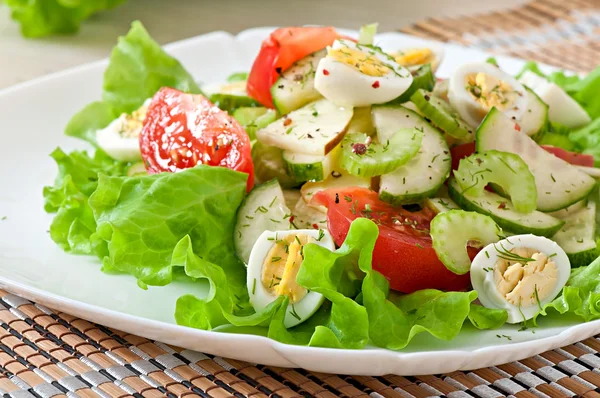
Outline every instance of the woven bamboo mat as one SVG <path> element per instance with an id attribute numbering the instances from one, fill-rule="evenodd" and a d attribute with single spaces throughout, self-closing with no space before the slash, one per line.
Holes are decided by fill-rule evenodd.
<path id="1" fill-rule="evenodd" d="M 30 302 L 0 290 L 0 395 L 13 398 L 80 397 L 181 397 L 186 396 L 219 397 L 320 397 L 446 397 L 451 398 L 474 397 L 600 397 L 600 338 L 596 337 L 524 360 L 486 369 L 440 375 L 405 377 L 391 375 L 380 377 L 350 376 L 315 373 L 300 369 L 286 369 L 252 364 L 213 356 L 166 345 L 89 322 Z M 531 2 L 521 8 L 481 15 L 442 19 L 431 18 L 400 30 L 417 36 L 479 48 L 486 51 L 531 59 L 577 71 L 588 71 L 600 64 L 600 0 L 545 0 Z"/>

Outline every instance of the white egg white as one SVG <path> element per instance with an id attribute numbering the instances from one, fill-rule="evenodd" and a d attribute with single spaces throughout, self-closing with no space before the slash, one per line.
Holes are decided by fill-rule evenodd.
<path id="1" fill-rule="evenodd" d="M 139 135 L 142 129 L 141 123 L 135 127 L 131 127 L 127 120 L 129 115 L 124 113 L 114 120 L 106 127 L 96 132 L 96 139 L 98 146 L 114 159 L 121 161 L 127 161 L 131 162 L 141 160 L 141 153 L 139 145 Z M 139 109 L 147 108 L 152 100 L 148 98 Z"/>
<path id="2" fill-rule="evenodd" d="M 322 230 L 323 235 L 319 241 L 320 230 L 310 229 L 305 230 L 266 231 L 261 234 L 254 245 L 249 258 L 247 273 L 247 288 L 249 293 L 250 303 L 257 312 L 263 309 L 278 298 L 267 290 L 262 282 L 262 272 L 265 261 L 276 240 L 280 239 L 284 239 L 290 236 L 307 235 L 315 239 L 314 243 L 333 251 L 335 247 L 333 240 L 328 231 Z M 290 303 L 284 320 L 285 327 L 288 328 L 295 326 L 311 317 L 320 307 L 324 303 L 324 298 L 320 293 L 309 291 L 302 299 L 294 304 Z"/>
<path id="3" fill-rule="evenodd" d="M 329 55 L 325 56 L 318 65 L 315 77 L 315 88 L 326 98 L 340 107 L 361 107 L 389 102 L 404 93 L 410 86 L 413 79 L 410 71 L 396 63 L 393 58 L 374 47 L 370 46 L 360 45 L 348 40 L 338 40 L 333 43 L 331 49 L 335 50 L 347 48 L 361 52 L 361 58 L 356 61 L 360 64 L 361 59 L 366 59 L 370 57 L 375 57 L 392 70 L 381 76 L 371 76 L 361 72 L 355 67 L 339 61 Z"/>
<path id="4" fill-rule="evenodd" d="M 506 73 L 496 66 L 486 62 L 474 62 L 462 65 L 456 69 L 449 79 L 448 84 L 448 94 L 449 100 L 453 108 L 460 114 L 461 118 L 473 127 L 477 127 L 490 109 L 477 102 L 468 90 L 466 80 L 468 75 L 482 73 L 502 81 L 518 93 L 517 97 L 510 107 L 502 111 L 507 116 L 518 122 L 526 111 L 528 96 L 522 84 L 518 82 L 515 78 Z"/>
<path id="5" fill-rule="evenodd" d="M 540 310 L 540 306 L 544 306 L 556 298 L 570 277 L 571 269 L 570 262 L 564 250 L 555 242 L 547 238 L 528 234 L 523 235 L 515 235 L 485 247 L 476 255 L 471 264 L 470 276 L 473 289 L 477 291 L 479 300 L 484 307 L 491 308 L 505 309 L 508 314 L 508 323 L 518 323 L 533 318 Z M 500 259 L 501 252 L 521 247 L 533 249 L 548 256 L 556 265 L 558 272 L 556 284 L 546 297 L 539 298 L 539 302 L 532 305 L 522 306 L 511 304 L 498 290 L 495 283 L 493 269 L 496 263 Z"/>

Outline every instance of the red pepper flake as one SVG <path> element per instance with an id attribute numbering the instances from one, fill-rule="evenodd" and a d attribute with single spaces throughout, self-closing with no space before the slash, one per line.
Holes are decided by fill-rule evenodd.
<path id="1" fill-rule="evenodd" d="M 313 222 L 312 227 L 316 230 L 320 229 L 319 228 L 318 224 L 314 223 Z"/>
<path id="2" fill-rule="evenodd" d="M 506 207 L 506 202 L 501 202 L 498 207 L 498 209 L 505 209 Z"/>
<path id="3" fill-rule="evenodd" d="M 372 84 L 373 89 L 374 87 L 375 89 L 380 87 L 380 84 L 378 80 L 376 81 Z"/>
<path id="4" fill-rule="evenodd" d="M 293 223 L 295 218 L 294 214 L 293 216 L 292 214 L 289 219 L 289 223 Z"/>
<path id="5" fill-rule="evenodd" d="M 515 123 L 515 130 L 520 131 L 521 131 L 521 128 L 519 124 Z"/>
<path id="6" fill-rule="evenodd" d="M 367 151 L 367 146 L 364 144 L 360 143 L 356 143 L 352 145 L 352 152 L 358 155 L 364 155 Z"/>
<path id="7" fill-rule="evenodd" d="M 283 123 L 283 126 L 288 126 L 292 123 L 292 119 L 286 118 Z"/>
<path id="8" fill-rule="evenodd" d="M 329 71 L 325 69 L 323 69 L 323 73 L 325 76 L 329 75 Z"/>

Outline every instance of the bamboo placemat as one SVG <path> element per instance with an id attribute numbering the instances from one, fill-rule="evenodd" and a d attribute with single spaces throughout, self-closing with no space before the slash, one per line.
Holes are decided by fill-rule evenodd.
<path id="1" fill-rule="evenodd" d="M 317 397 L 321 398 L 340 397 L 446 397 L 451 398 L 474 397 L 490 398 L 501 397 L 600 397 L 600 337 L 596 337 L 524 360 L 490 368 L 439 375 L 404 377 L 392 375 L 377 377 L 335 375 L 258 365 L 213 356 L 151 341 L 49 309 L 0 290 L 0 396 L 13 398 L 84 397 L 180 397 L 189 396 L 216 397 Z M 600 64 L 600 0 L 538 0 L 517 9 L 480 15 L 441 19 L 431 18 L 400 30 L 412 35 L 469 46 L 496 53 L 530 59 L 573 70 L 586 72 Z"/>
<path id="2" fill-rule="evenodd" d="M 498 54 L 533 60 L 579 72 L 588 72 L 600 64 L 600 0 L 535 0 L 521 7 L 497 12 L 451 18 L 430 18 L 400 29 L 402 32 L 420 37 L 463 45 Z"/>

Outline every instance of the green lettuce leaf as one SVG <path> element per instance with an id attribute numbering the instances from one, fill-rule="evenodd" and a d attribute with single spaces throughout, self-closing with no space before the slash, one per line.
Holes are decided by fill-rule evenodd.
<path id="1" fill-rule="evenodd" d="M 96 191 L 90 196 L 89 203 L 98 224 L 94 239 L 104 243 L 106 256 L 103 260 L 104 271 L 124 272 L 135 276 L 141 283 L 149 285 L 165 285 L 173 280 L 172 254 L 174 249 L 183 237 L 190 235 L 194 253 L 204 260 L 218 264 L 239 284 L 239 270 L 241 266 L 233 251 L 233 229 L 236 218 L 236 212 L 245 194 L 247 175 L 224 168 L 201 165 L 181 172 L 129 177 L 115 177 L 100 175 Z"/>
<path id="2" fill-rule="evenodd" d="M 492 309 L 471 303 L 470 311 L 468 317 L 471 323 L 477 328 L 483 330 L 500 328 L 507 320 L 508 314 L 505 310 L 497 309 Z"/>
<path id="3" fill-rule="evenodd" d="M 47 36 L 53 34 L 69 34 L 76 33 L 79 29 L 80 23 L 99 11 L 107 10 L 115 7 L 125 2 L 125 0 L 4 0 L 5 4 L 11 8 L 11 17 L 15 20 L 20 23 L 22 33 L 25 37 L 36 38 Z"/>
<path id="4" fill-rule="evenodd" d="M 106 175 L 124 175 L 129 164 L 116 161 L 99 149 L 91 158 L 86 151 L 74 151 L 68 154 L 57 147 L 51 155 L 58 167 L 58 173 L 53 186 L 47 186 L 43 188 L 44 206 L 45 210 L 50 213 L 57 213 L 52 222 L 49 229 L 50 236 L 63 250 L 76 254 L 92 254 L 93 250 L 90 239 L 96 228 L 96 222 L 92 211 L 88 203 L 88 198 L 95 190 L 98 184 L 98 174 L 102 173 Z"/>
<path id="5" fill-rule="evenodd" d="M 139 21 L 134 21 L 128 34 L 119 38 L 117 45 L 113 48 L 104 77 L 102 101 L 93 102 L 74 115 L 67 125 L 65 132 L 67 135 L 80 138 L 95 144 L 95 131 L 105 127 L 122 113 L 129 113 L 141 106 L 145 100 L 151 97 L 161 88 L 167 86 L 186 92 L 195 93 L 201 93 L 200 89 L 192 77 L 177 60 L 166 53 L 151 37 Z"/>
<path id="6" fill-rule="evenodd" d="M 593 155 L 596 167 L 600 167 L 600 119 L 599 117 L 586 126 L 573 131 L 569 134 L 569 138 L 578 148 L 582 148 L 581 153 Z"/>
<path id="7" fill-rule="evenodd" d="M 600 319 L 600 256 L 589 265 L 574 269 L 566 285 L 559 296 L 545 307 L 534 319 L 541 315 L 547 315 L 549 310 L 554 310 L 560 314 L 571 313 L 581 317 L 585 322 Z"/>

